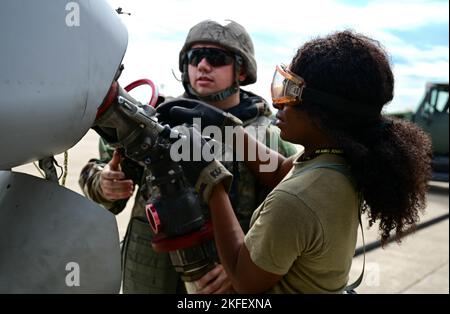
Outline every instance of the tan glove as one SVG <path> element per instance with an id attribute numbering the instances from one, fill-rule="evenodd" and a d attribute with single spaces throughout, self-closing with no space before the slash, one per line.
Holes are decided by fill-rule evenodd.
<path id="1" fill-rule="evenodd" d="M 195 188 L 205 203 L 208 203 L 215 185 L 222 183 L 224 187 L 227 192 L 230 190 L 233 176 L 219 161 L 213 160 L 201 171 L 196 183 Z"/>

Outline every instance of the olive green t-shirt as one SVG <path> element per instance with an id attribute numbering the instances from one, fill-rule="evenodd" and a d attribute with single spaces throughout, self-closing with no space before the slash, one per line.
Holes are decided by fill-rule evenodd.
<path id="1" fill-rule="evenodd" d="M 324 154 L 304 163 L 296 161 L 290 172 L 283 180 L 268 196 L 252 216 L 250 229 L 245 238 L 245 244 L 254 263 L 265 271 L 283 276 L 281 280 L 267 292 L 272 293 L 340 293 L 346 287 L 357 240 L 359 198 L 354 186 L 346 175 L 334 169 L 324 168 L 322 164 L 345 165 L 344 159 L 338 155 Z"/>

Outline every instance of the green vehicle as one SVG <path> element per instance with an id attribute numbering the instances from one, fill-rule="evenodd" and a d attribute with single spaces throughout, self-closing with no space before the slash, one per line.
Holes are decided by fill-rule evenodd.
<path id="1" fill-rule="evenodd" d="M 388 114 L 394 116 L 412 121 L 418 125 L 426 132 L 430 135 L 433 146 L 433 162 L 432 160 L 433 176 L 431 180 L 449 182 L 449 92 L 449 83 L 428 83 L 426 86 L 426 91 L 423 99 L 415 112 L 411 111 Z"/>

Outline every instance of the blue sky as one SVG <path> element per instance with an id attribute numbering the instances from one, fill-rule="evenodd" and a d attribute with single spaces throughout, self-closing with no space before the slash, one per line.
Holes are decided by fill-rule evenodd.
<path id="1" fill-rule="evenodd" d="M 259 0 L 162 0 L 158 1 L 132 0 L 107 0 L 113 8 L 122 7 L 124 11 L 131 12 L 131 16 L 120 16 L 129 31 L 129 42 L 124 61 L 125 69 L 120 80 L 121 85 L 125 85 L 139 78 L 149 78 L 159 86 L 162 93 L 174 96 L 181 94 L 184 90 L 172 73 L 179 78 L 178 63 L 178 53 L 191 26 L 205 19 L 232 19 L 243 25 L 253 38 L 258 66 L 258 82 L 246 88 L 270 100 L 270 84 L 275 65 L 279 63 L 289 63 L 297 48 L 307 40 L 339 30 L 351 29 L 379 40 L 389 53 L 392 61 L 396 83 L 394 100 L 385 108 L 387 112 L 414 109 L 421 99 L 426 82 L 449 82 L 449 1 L 395 0 L 362 1 L 342 0 L 319 0 L 315 1 L 293 0 L 279 0 L 275 1 Z"/>

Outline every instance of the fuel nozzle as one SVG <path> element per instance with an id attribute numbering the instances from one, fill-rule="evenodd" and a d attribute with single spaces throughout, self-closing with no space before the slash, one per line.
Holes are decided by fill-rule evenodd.
<path id="1" fill-rule="evenodd" d="M 184 176 L 183 170 L 179 163 L 163 157 L 158 161 L 158 156 L 164 156 L 164 151 L 159 151 L 153 159 L 153 163 L 149 165 L 152 174 L 148 179 L 148 185 L 152 187 L 152 192 L 146 206 L 146 214 L 152 230 L 155 235 L 152 240 L 152 246 L 155 251 L 168 253 L 172 264 L 185 283 L 186 288 L 189 293 L 196 293 L 196 287 L 192 283 L 200 278 L 214 267 L 218 260 L 214 242 L 212 225 L 206 218 L 197 193 Z"/>
<path id="2" fill-rule="evenodd" d="M 156 111 L 151 105 L 143 105 L 132 97 L 115 80 L 99 109 L 93 128 L 107 141 L 114 147 L 123 148 L 127 157 L 135 161 L 150 170 L 151 175 L 147 177 L 145 183 L 151 192 L 146 207 L 146 214 L 152 230 L 155 235 L 152 242 L 152 246 L 156 252 L 168 252 L 172 263 L 176 271 L 180 273 L 189 293 L 196 293 L 196 288 L 193 282 L 199 279 L 216 265 L 218 259 L 214 243 L 212 225 L 205 217 L 197 194 L 194 188 L 185 177 L 180 163 L 173 160 L 170 155 L 170 149 L 172 144 L 179 139 L 182 135 L 166 125 L 159 124 L 155 116 Z"/>

